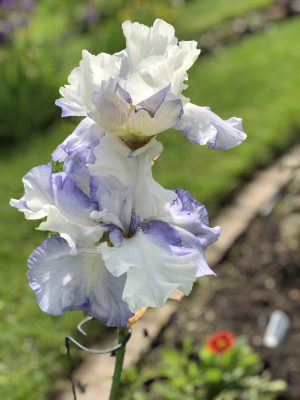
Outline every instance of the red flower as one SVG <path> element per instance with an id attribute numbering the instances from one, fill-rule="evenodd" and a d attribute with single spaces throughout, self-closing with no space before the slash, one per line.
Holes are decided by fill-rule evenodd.
<path id="1" fill-rule="evenodd" d="M 210 349 L 213 353 L 218 354 L 222 353 L 232 347 L 235 340 L 235 337 L 228 331 L 220 331 L 213 335 L 208 338 L 206 342 L 206 347 Z"/>

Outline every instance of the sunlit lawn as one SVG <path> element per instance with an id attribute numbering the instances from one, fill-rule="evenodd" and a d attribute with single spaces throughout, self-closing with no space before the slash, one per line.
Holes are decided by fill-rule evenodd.
<path id="1" fill-rule="evenodd" d="M 177 31 L 183 39 L 188 40 L 192 37 L 194 37 L 215 26 L 221 22 L 235 17 L 252 10 L 261 9 L 275 2 L 272 0 L 249 0 L 245 1 L 235 0 L 230 1 L 226 0 L 195 0 L 187 2 L 187 3 L 178 14 L 174 22 Z"/>
<path id="2" fill-rule="evenodd" d="M 190 73 L 188 94 L 194 103 L 210 106 L 216 112 L 227 118 L 234 114 L 243 117 L 249 138 L 243 145 L 226 153 L 209 151 L 191 144 L 178 132 L 163 133 L 160 137 L 165 146 L 165 150 L 155 169 L 156 176 L 162 184 L 171 188 L 184 187 L 200 200 L 208 204 L 211 211 L 215 211 L 225 198 L 257 167 L 268 162 L 277 151 L 286 147 L 294 135 L 296 127 L 300 125 L 299 92 L 300 78 L 299 74 L 300 52 L 299 44 L 300 20 L 292 20 L 291 22 L 276 26 L 269 33 L 252 37 L 230 48 L 226 48 L 215 57 L 200 59 Z M 55 378 L 63 372 L 62 356 L 64 336 L 72 331 L 75 324 L 81 317 L 81 313 L 69 313 L 64 318 L 51 317 L 39 311 L 33 292 L 29 289 L 26 280 L 26 259 L 32 250 L 44 237 L 42 233 L 33 230 L 35 223 L 24 220 L 22 215 L 7 205 L 10 197 L 18 197 L 22 194 L 21 177 L 33 166 L 47 162 L 53 149 L 71 130 L 69 123 L 61 122 L 39 137 L 34 139 L 8 157 L 1 159 L 0 164 L 2 173 L 0 177 L 0 196 L 3 201 L 0 210 L 1 225 L 0 229 L 1 277 L 0 316 L 2 323 L 0 335 L 0 398 L 4 400 L 16 400 L 39 400 L 54 386 Z"/>
<path id="3" fill-rule="evenodd" d="M 300 49 L 298 43 L 300 32 L 300 19 L 274 26 L 267 34 L 253 36 L 245 41 L 230 48 L 224 48 L 217 57 L 199 59 L 190 74 L 190 83 L 187 92 L 192 101 L 200 105 L 208 105 L 225 119 L 233 115 L 243 117 L 245 130 L 248 134 L 248 139 L 244 144 L 227 152 L 217 152 L 191 145 L 176 132 L 162 134 L 161 139 L 165 146 L 165 152 L 157 166 L 157 176 L 160 182 L 171 187 L 185 187 L 193 194 L 207 204 L 213 212 L 224 198 L 242 182 L 242 177 L 249 176 L 254 169 L 268 162 L 275 153 L 284 148 L 299 135 L 300 118 L 299 107 L 299 93 L 300 77 L 298 71 L 300 60 Z"/>

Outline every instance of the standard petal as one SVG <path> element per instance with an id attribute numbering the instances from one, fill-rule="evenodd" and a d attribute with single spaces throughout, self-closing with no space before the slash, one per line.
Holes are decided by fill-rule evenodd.
<path id="1" fill-rule="evenodd" d="M 175 36 L 175 31 L 173 26 L 160 19 L 156 19 L 152 27 L 146 26 L 137 22 L 125 21 L 122 26 L 124 35 L 126 39 L 126 48 L 131 71 L 134 72 L 141 61 L 146 58 L 155 55 L 163 54 L 169 44 L 176 44 L 177 40 Z"/>
<path id="2" fill-rule="evenodd" d="M 170 85 L 170 89 L 175 95 L 179 96 L 186 87 L 183 82 L 188 79 L 187 71 L 194 63 L 200 54 L 200 50 L 197 47 L 197 41 L 191 41 L 189 42 L 181 42 L 178 44 L 171 45 L 167 47 L 165 53 L 159 56 L 153 56 L 143 60 L 138 67 L 138 73 L 145 83 L 151 87 L 158 87 L 156 88 L 164 87 L 168 82 Z"/>
<path id="3" fill-rule="evenodd" d="M 134 133 L 138 136 L 153 136 L 168 129 L 169 129 L 178 123 L 183 113 L 183 109 L 181 100 L 176 96 L 170 92 L 166 96 L 164 100 L 152 116 L 149 111 L 144 108 L 139 108 L 136 112 L 132 111 L 126 122 L 126 131 Z M 141 103 L 144 104 L 148 101 L 147 100 Z"/>
<path id="4" fill-rule="evenodd" d="M 137 112 L 141 110 L 144 110 L 148 112 L 149 116 L 154 117 L 157 111 L 160 107 L 161 106 L 170 90 L 170 84 L 167 85 L 167 86 L 157 92 L 153 95 L 142 101 L 136 105 L 135 106 L 135 112 Z"/>
<path id="5" fill-rule="evenodd" d="M 34 251 L 28 260 L 29 269 L 28 274 L 28 278 L 31 288 L 35 291 L 40 308 L 45 312 L 54 315 L 63 315 L 64 311 L 71 310 L 82 310 L 98 319 L 104 320 L 108 326 L 125 326 L 128 320 L 132 315 L 127 305 L 122 299 L 122 294 L 125 282 L 125 276 L 117 278 L 111 275 L 107 270 L 100 255 L 90 251 L 80 251 L 78 255 L 74 256 L 69 255 L 69 247 L 65 240 L 57 237 L 52 237 L 46 241 Z"/>
<path id="6" fill-rule="evenodd" d="M 99 248 L 108 270 L 115 276 L 120 276 L 127 271 L 127 278 L 123 294 L 123 298 L 129 305 L 131 311 L 134 312 L 144 307 L 162 307 L 168 298 L 178 289 L 187 295 L 191 290 L 196 274 L 198 256 L 197 252 L 179 256 L 174 255 L 153 243 L 147 237 L 142 231 L 138 231 L 132 238 L 124 240 L 121 246 L 117 247 L 108 247 L 106 243 L 101 244 Z"/>
<path id="7" fill-rule="evenodd" d="M 71 73 L 68 79 L 69 85 L 60 88 L 60 93 L 63 97 L 56 101 L 56 105 L 62 108 L 62 116 L 86 116 L 93 108 L 92 97 L 92 93 L 99 89 L 102 81 L 118 75 L 121 65 L 121 59 L 118 57 L 104 53 L 99 54 L 95 56 L 91 54 L 87 51 L 83 49 L 82 58 L 78 67 L 76 67 Z"/>
<path id="8" fill-rule="evenodd" d="M 118 135 L 122 134 L 124 129 L 123 127 L 130 113 L 131 107 L 131 99 L 129 94 L 118 84 L 116 79 L 110 79 L 107 81 L 103 81 L 99 90 L 94 92 L 92 96 L 93 102 L 93 106 L 88 114 L 90 118 L 94 120 L 98 124 L 109 133 Z"/>
<path id="9" fill-rule="evenodd" d="M 242 127 L 241 119 L 233 117 L 227 120 L 223 120 L 206 107 L 200 107 L 188 102 L 184 107 L 184 113 L 182 116 L 181 120 L 174 128 L 183 132 L 184 134 L 191 142 L 203 145 L 208 144 L 208 148 L 226 150 L 238 145 L 246 139 L 247 135 L 243 132 Z"/>
<path id="10" fill-rule="evenodd" d="M 91 193 L 92 199 L 98 203 L 101 210 L 103 210 L 112 215 L 114 219 L 110 221 L 106 219 L 104 223 L 112 223 L 116 225 L 125 232 L 127 232 L 129 228 L 131 220 L 131 216 L 133 205 L 133 190 L 122 185 L 122 184 L 117 177 L 111 175 L 109 176 L 100 176 L 91 178 Z M 116 219 L 119 220 L 117 224 L 115 223 Z"/>
<path id="11" fill-rule="evenodd" d="M 166 190 L 155 181 L 152 176 L 152 160 L 160 154 L 162 150 L 162 145 L 154 139 L 140 149 L 133 151 L 129 149 L 121 139 L 106 135 L 101 140 L 99 144 L 94 150 L 96 159 L 95 163 L 88 166 L 90 172 L 92 176 L 117 176 L 123 186 L 133 190 L 133 207 L 137 216 L 143 219 L 154 217 L 165 214 L 169 206 L 176 198 L 176 194 L 170 190 Z"/>

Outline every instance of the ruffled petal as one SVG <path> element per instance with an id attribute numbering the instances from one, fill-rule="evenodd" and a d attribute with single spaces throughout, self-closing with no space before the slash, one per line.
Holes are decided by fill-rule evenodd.
<path id="1" fill-rule="evenodd" d="M 150 117 L 154 118 L 157 111 L 160 108 L 169 92 L 170 92 L 170 84 L 167 85 L 167 86 L 156 92 L 156 93 L 135 105 L 135 111 L 136 113 L 141 110 L 146 110 Z"/>
<path id="2" fill-rule="evenodd" d="M 89 195 L 89 182 L 90 176 L 87 167 L 87 163 L 92 163 L 95 161 L 94 150 L 95 146 L 99 144 L 100 139 L 104 134 L 93 120 L 89 118 L 86 118 L 81 121 L 72 134 L 67 137 L 63 143 L 58 146 L 52 155 L 53 161 L 64 162 L 63 167 L 64 172 L 71 175 L 75 180 L 79 188 Z"/>
<path id="3" fill-rule="evenodd" d="M 99 90 L 93 93 L 93 107 L 88 115 L 108 132 L 117 135 L 122 134 L 124 128 L 123 127 L 131 111 L 131 99 L 128 93 L 122 89 L 115 79 L 110 79 L 107 81 L 103 81 Z"/>
<path id="4" fill-rule="evenodd" d="M 218 240 L 221 230 L 219 226 L 213 227 L 213 228 L 209 226 L 209 221 L 207 211 L 205 206 L 196 200 L 186 191 L 182 189 L 178 189 L 174 191 L 177 195 L 177 198 L 172 204 L 169 210 L 170 212 L 170 218 L 165 218 L 166 221 L 190 232 L 197 237 L 203 247 L 205 248 Z"/>
<path id="5" fill-rule="evenodd" d="M 112 55 L 101 53 L 95 56 L 91 54 L 87 51 L 83 49 L 82 58 L 78 67 L 76 67 L 71 73 L 68 79 L 69 85 L 60 88 L 60 93 L 63 97 L 56 101 L 56 105 L 62 108 L 62 116 L 87 116 L 88 112 L 93 109 L 92 97 L 92 93 L 99 89 L 102 81 L 118 75 L 121 65 L 121 59 Z"/>
<path id="6" fill-rule="evenodd" d="M 183 132 L 187 139 L 194 143 L 203 145 L 208 144 L 208 148 L 226 150 L 238 145 L 244 141 L 247 136 L 243 131 L 241 119 L 233 117 L 227 120 L 223 120 L 206 107 L 200 107 L 188 102 L 184 107 L 184 113 L 182 116 L 181 120 L 174 128 Z"/>
<path id="7" fill-rule="evenodd" d="M 197 47 L 197 41 L 183 41 L 178 43 L 173 27 L 164 21 L 157 19 L 151 28 L 144 25 L 127 21 L 123 25 L 123 29 L 126 40 L 126 52 L 128 59 L 127 75 L 123 78 L 122 85 L 130 94 L 135 104 L 151 96 L 161 89 L 169 85 L 172 93 L 178 96 L 186 86 L 182 83 L 187 79 L 187 71 L 193 64 L 199 55 L 200 51 Z"/>
<path id="8" fill-rule="evenodd" d="M 186 87 L 183 82 L 188 79 L 187 71 L 194 63 L 200 54 L 200 50 L 197 47 L 197 41 L 183 41 L 178 44 L 168 46 L 164 54 L 157 56 L 153 56 L 145 59 L 139 64 L 138 73 L 141 78 L 149 87 L 156 88 L 160 88 L 166 86 L 169 82 L 170 86 L 170 91 L 176 95 L 179 96 Z M 130 85 L 134 84 L 132 77 L 127 84 L 126 88 L 129 89 Z M 135 101 L 135 96 L 132 97 Z"/>
<path id="9" fill-rule="evenodd" d="M 179 227 L 175 227 L 180 237 L 183 249 L 191 249 L 198 254 L 198 258 L 196 264 L 196 278 L 208 275 L 216 275 L 211 269 L 208 265 L 206 260 L 204 251 L 206 246 L 204 246 L 200 236 L 198 237 L 183 229 Z M 218 237 L 217 235 L 215 241 Z"/>
<path id="10" fill-rule="evenodd" d="M 18 200 L 19 199 L 10 199 L 10 204 L 11 206 L 16 208 L 20 211 L 24 213 L 26 212 L 30 212 L 30 211 L 27 205 L 25 198 L 25 196 L 23 196 L 23 197 Z"/>
<path id="11" fill-rule="evenodd" d="M 98 203 L 101 211 L 98 215 L 98 221 L 100 216 L 106 224 L 112 223 L 125 232 L 127 232 L 129 228 L 131 220 L 131 216 L 133 205 L 133 193 L 132 188 L 128 188 L 122 185 L 118 178 L 111 175 L 107 176 L 91 177 L 91 198 Z M 97 214 L 93 213 L 92 216 L 97 218 Z M 108 219 L 111 214 L 112 220 Z M 105 210 L 105 216 L 103 213 Z"/>
<path id="12" fill-rule="evenodd" d="M 53 174 L 51 178 L 53 191 L 53 200 L 52 204 L 45 205 L 44 209 L 47 213 L 47 220 L 41 224 L 38 229 L 43 230 L 57 232 L 68 241 L 71 248 L 71 254 L 77 254 L 76 246 L 81 244 L 88 245 L 92 245 L 100 240 L 104 232 L 104 228 L 91 218 L 90 214 L 94 211 L 98 210 L 98 204 L 94 202 L 84 193 L 78 188 L 73 177 L 64 173 Z"/>
<path id="13" fill-rule="evenodd" d="M 151 56 L 156 55 L 163 54 L 168 45 L 177 43 L 173 26 L 160 19 L 156 19 L 152 27 L 146 26 L 137 22 L 125 21 L 122 26 L 124 35 L 126 40 L 126 48 L 131 71 L 134 72 L 136 68 L 142 60 Z"/>
<path id="14" fill-rule="evenodd" d="M 75 155 L 76 155 L 76 159 L 80 160 L 78 163 L 80 164 L 89 162 L 90 163 L 94 162 L 94 157 L 91 150 L 99 143 L 101 137 L 104 134 L 95 123 L 93 120 L 87 117 L 82 120 L 78 125 L 74 131 L 58 146 L 52 154 L 53 161 L 63 162 Z M 67 166 L 68 171 L 65 172 L 70 172 L 73 170 L 72 166 Z M 73 163 L 76 161 L 72 159 Z"/>
<path id="15" fill-rule="evenodd" d="M 90 199 L 77 185 L 73 177 L 68 174 L 62 173 L 53 174 L 52 178 L 53 194 L 54 199 L 53 203 L 61 212 L 66 218 L 71 220 L 76 223 L 87 225 L 91 223 L 90 214 L 93 211 L 98 209 L 98 204 Z"/>
<path id="16" fill-rule="evenodd" d="M 130 116 L 126 122 L 126 131 L 136 134 L 138 136 L 153 136 L 170 128 L 177 124 L 180 120 L 181 116 L 183 113 L 183 109 L 181 100 L 176 96 L 169 92 L 164 99 L 162 103 L 152 116 L 148 109 L 143 108 L 139 108 L 136 112 L 132 112 Z M 144 104 L 148 102 L 146 101 L 139 104 Z"/>
<path id="17" fill-rule="evenodd" d="M 45 312 L 54 315 L 63 315 L 64 311 L 71 310 L 82 310 L 98 319 L 104 320 L 108 326 L 125 326 L 129 318 L 133 315 L 129 310 L 128 306 L 122 299 L 122 294 L 125 282 L 125 276 L 116 278 L 107 270 L 100 255 L 95 252 L 80 250 L 79 254 L 75 256 L 69 255 L 69 248 L 67 243 L 62 239 L 57 237 L 53 237 L 43 242 L 32 254 L 28 260 L 29 269 L 28 274 L 28 278 L 31 288 L 35 291 L 40 308 Z"/>
<path id="18" fill-rule="evenodd" d="M 176 193 L 165 189 L 156 182 L 152 176 L 152 160 L 160 154 L 162 150 L 162 145 L 154 139 L 140 149 L 133 151 L 128 148 L 120 139 L 105 135 L 101 140 L 99 144 L 94 150 L 96 159 L 95 163 L 88 166 L 90 172 L 92 176 L 117 176 L 123 186 L 133 190 L 133 208 L 137 215 L 142 219 L 154 217 L 165 214 L 170 205 L 176 198 Z"/>
<path id="19" fill-rule="evenodd" d="M 22 180 L 24 185 L 25 195 L 19 200 L 11 199 L 10 203 L 12 206 L 17 208 L 24 213 L 26 219 L 39 219 L 44 217 L 48 214 L 45 210 L 45 205 L 53 203 L 53 190 L 51 182 L 52 164 L 48 163 L 47 165 L 44 165 L 33 168 L 29 173 L 24 176 Z"/>
<path id="20" fill-rule="evenodd" d="M 187 295 L 191 290 L 196 274 L 198 256 L 197 252 L 191 252 L 187 254 L 179 256 L 175 255 L 150 241 L 146 234 L 139 230 L 132 238 L 124 240 L 121 246 L 117 247 L 108 247 L 106 243 L 101 244 L 99 248 L 108 270 L 115 276 L 120 276 L 127 272 L 127 278 L 123 294 L 123 298 L 129 305 L 130 311 L 135 312 L 144 307 L 162 307 L 168 298 L 178 289 Z"/>
<path id="21" fill-rule="evenodd" d="M 130 94 L 118 84 L 116 80 L 110 79 L 109 81 L 103 82 L 99 91 L 93 94 L 93 100 L 95 107 L 88 115 L 110 134 L 118 136 L 131 137 L 132 135 L 139 136 L 153 136 L 175 125 L 180 119 L 183 112 L 181 99 L 170 92 L 170 83 L 164 88 L 157 91 L 149 97 L 134 106 Z"/>
<path id="22" fill-rule="evenodd" d="M 76 223 L 74 219 L 67 219 L 62 213 L 59 209 L 54 206 L 46 206 L 47 214 L 47 220 L 41 223 L 37 229 L 47 231 L 59 233 L 61 237 L 65 239 L 68 243 L 70 247 L 70 254 L 76 255 L 78 253 L 77 246 L 89 246 L 96 245 L 101 239 L 104 233 L 107 229 L 94 221 L 90 218 L 89 224 Z M 82 210 L 78 210 L 79 213 Z"/>

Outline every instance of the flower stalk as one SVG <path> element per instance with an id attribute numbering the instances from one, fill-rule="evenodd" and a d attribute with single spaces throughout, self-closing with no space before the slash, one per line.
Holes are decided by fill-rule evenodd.
<path id="1" fill-rule="evenodd" d="M 125 354 L 126 346 L 128 339 L 129 331 L 130 327 L 125 327 L 123 328 L 119 328 L 119 331 L 118 340 L 121 345 L 120 349 L 116 350 L 116 359 L 115 366 L 112 383 L 110 395 L 109 400 L 117 400 L 118 398 L 119 391 L 122 371 L 123 369 L 123 365 Z"/>

